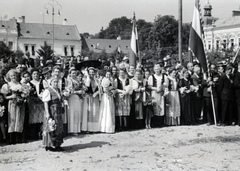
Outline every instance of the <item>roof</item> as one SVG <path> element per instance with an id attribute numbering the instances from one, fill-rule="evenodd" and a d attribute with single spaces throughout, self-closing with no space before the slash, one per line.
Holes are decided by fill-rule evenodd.
<path id="1" fill-rule="evenodd" d="M 52 35 L 53 25 L 51 24 L 32 23 L 31 23 L 19 23 L 20 25 L 20 39 L 21 37 L 25 38 L 44 39 L 52 39 Z M 55 24 L 54 27 L 54 36 L 55 40 L 81 40 L 81 38 L 76 26 L 74 25 L 59 25 Z"/>
<path id="2" fill-rule="evenodd" d="M 216 25 L 216 27 L 230 26 L 239 25 L 240 23 L 240 16 L 232 16 L 234 17 L 230 17 L 226 19 L 219 19 L 213 24 Z"/>
<path id="3" fill-rule="evenodd" d="M 103 51 L 101 50 L 106 50 L 106 53 L 113 53 L 119 46 L 122 53 L 128 53 L 130 49 L 130 40 L 126 40 L 108 39 L 84 39 L 83 45 L 83 49 L 87 49 L 92 50 L 97 53 L 99 53 Z"/>
<path id="4" fill-rule="evenodd" d="M 17 25 L 16 20 L 12 19 L 10 20 L 1 20 L 0 23 L 1 21 L 0 28 L 1 29 L 7 29 L 5 28 L 15 29 L 16 30 L 17 29 Z"/>

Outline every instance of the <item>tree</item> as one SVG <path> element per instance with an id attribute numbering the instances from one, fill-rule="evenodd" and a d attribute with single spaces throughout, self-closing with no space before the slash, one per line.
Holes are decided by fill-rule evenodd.
<path id="1" fill-rule="evenodd" d="M 3 58 L 4 61 L 7 61 L 11 59 L 14 55 L 14 53 L 4 42 L 0 41 L 0 58 Z"/>
<path id="2" fill-rule="evenodd" d="M 42 45 L 41 48 L 36 51 L 40 59 L 42 56 L 43 60 L 44 65 L 46 61 L 52 59 L 53 59 L 54 55 L 54 52 L 51 48 L 46 42 L 45 40 L 43 47 Z"/>

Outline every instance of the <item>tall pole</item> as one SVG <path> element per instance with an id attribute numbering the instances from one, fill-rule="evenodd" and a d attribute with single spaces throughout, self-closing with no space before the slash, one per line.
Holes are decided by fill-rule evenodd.
<path id="1" fill-rule="evenodd" d="M 45 4 L 45 6 L 44 6 L 47 11 L 46 12 L 47 16 L 48 14 L 48 8 L 47 6 L 50 6 L 52 10 L 52 48 L 54 54 L 54 22 L 55 8 L 56 6 L 58 9 L 58 15 L 60 15 L 60 11 L 62 8 L 62 6 L 55 0 L 50 0 L 49 2 Z"/>
<path id="2" fill-rule="evenodd" d="M 179 60 L 182 65 L 182 0 L 179 0 L 179 16 L 178 31 L 179 45 Z"/>
<path id="3" fill-rule="evenodd" d="M 54 2 L 53 0 L 52 14 L 52 45 L 53 47 L 52 46 L 53 52 L 54 54 Z"/>

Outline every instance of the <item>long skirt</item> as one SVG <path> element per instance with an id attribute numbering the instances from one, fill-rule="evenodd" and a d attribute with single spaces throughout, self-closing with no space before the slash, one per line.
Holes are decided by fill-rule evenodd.
<path id="1" fill-rule="evenodd" d="M 16 104 L 13 100 L 9 100 L 8 107 L 8 133 L 10 133 L 17 132 L 22 133 L 24 125 L 25 113 L 25 103 L 20 104 Z"/>
<path id="2" fill-rule="evenodd" d="M 169 91 L 169 93 L 167 97 L 166 111 L 165 124 L 168 125 L 180 125 L 180 115 L 181 111 L 180 104 L 179 92 L 177 91 Z"/>
<path id="3" fill-rule="evenodd" d="M 56 122 L 56 126 L 55 130 L 51 131 L 49 131 L 48 124 L 46 124 L 45 130 L 43 136 L 43 144 L 47 146 L 51 146 L 49 145 L 56 146 L 60 146 L 63 142 L 63 119 L 62 108 L 61 103 L 56 103 L 58 104 L 50 104 L 49 111 L 50 109 L 50 115 L 55 122 Z"/>
<path id="4" fill-rule="evenodd" d="M 165 114 L 165 99 L 162 95 L 161 93 L 157 93 L 156 91 L 152 91 L 152 97 L 154 98 L 155 102 L 154 104 L 153 102 L 153 107 L 154 115 L 157 116 L 164 116 Z"/>
<path id="5" fill-rule="evenodd" d="M 98 132 L 99 130 L 99 111 L 100 105 L 99 98 L 98 96 L 94 97 L 91 95 L 87 95 L 84 97 L 83 104 L 83 108 L 82 125 L 82 131 Z"/>
<path id="6" fill-rule="evenodd" d="M 75 94 L 74 94 L 70 96 L 68 102 L 69 107 L 68 114 L 68 132 L 71 133 L 77 133 L 81 132 L 82 115 L 83 109 L 83 100 L 79 98 L 79 96 Z"/>
<path id="7" fill-rule="evenodd" d="M 44 114 L 44 105 L 42 101 L 37 97 L 29 97 L 28 103 L 29 117 L 29 124 L 41 123 L 43 122 Z"/>
<path id="8" fill-rule="evenodd" d="M 108 96 L 108 95 L 104 93 L 102 97 L 100 108 L 99 121 L 99 130 L 100 132 L 113 133 L 115 132 L 115 110 L 114 101 L 112 96 Z"/>

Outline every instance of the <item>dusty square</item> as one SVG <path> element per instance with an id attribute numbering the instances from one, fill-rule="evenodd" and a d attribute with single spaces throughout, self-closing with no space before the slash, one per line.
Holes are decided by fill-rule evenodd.
<path id="1" fill-rule="evenodd" d="M 3 146 L 0 147 L 0 171 L 18 170 L 27 171 L 35 170 L 48 171 L 68 170 L 75 171 L 124 171 L 128 170 L 141 171 L 179 171 L 185 170 L 214 171 L 240 171 L 240 150 L 239 146 L 240 142 L 240 127 L 236 126 L 218 127 L 212 126 L 200 125 L 198 126 L 191 126 L 169 127 L 128 131 L 111 134 L 104 134 L 100 133 L 92 134 L 83 134 L 76 136 L 68 136 L 65 140 L 63 146 L 66 152 L 53 152 L 45 151 L 41 141 L 29 142 L 31 143 Z"/>

